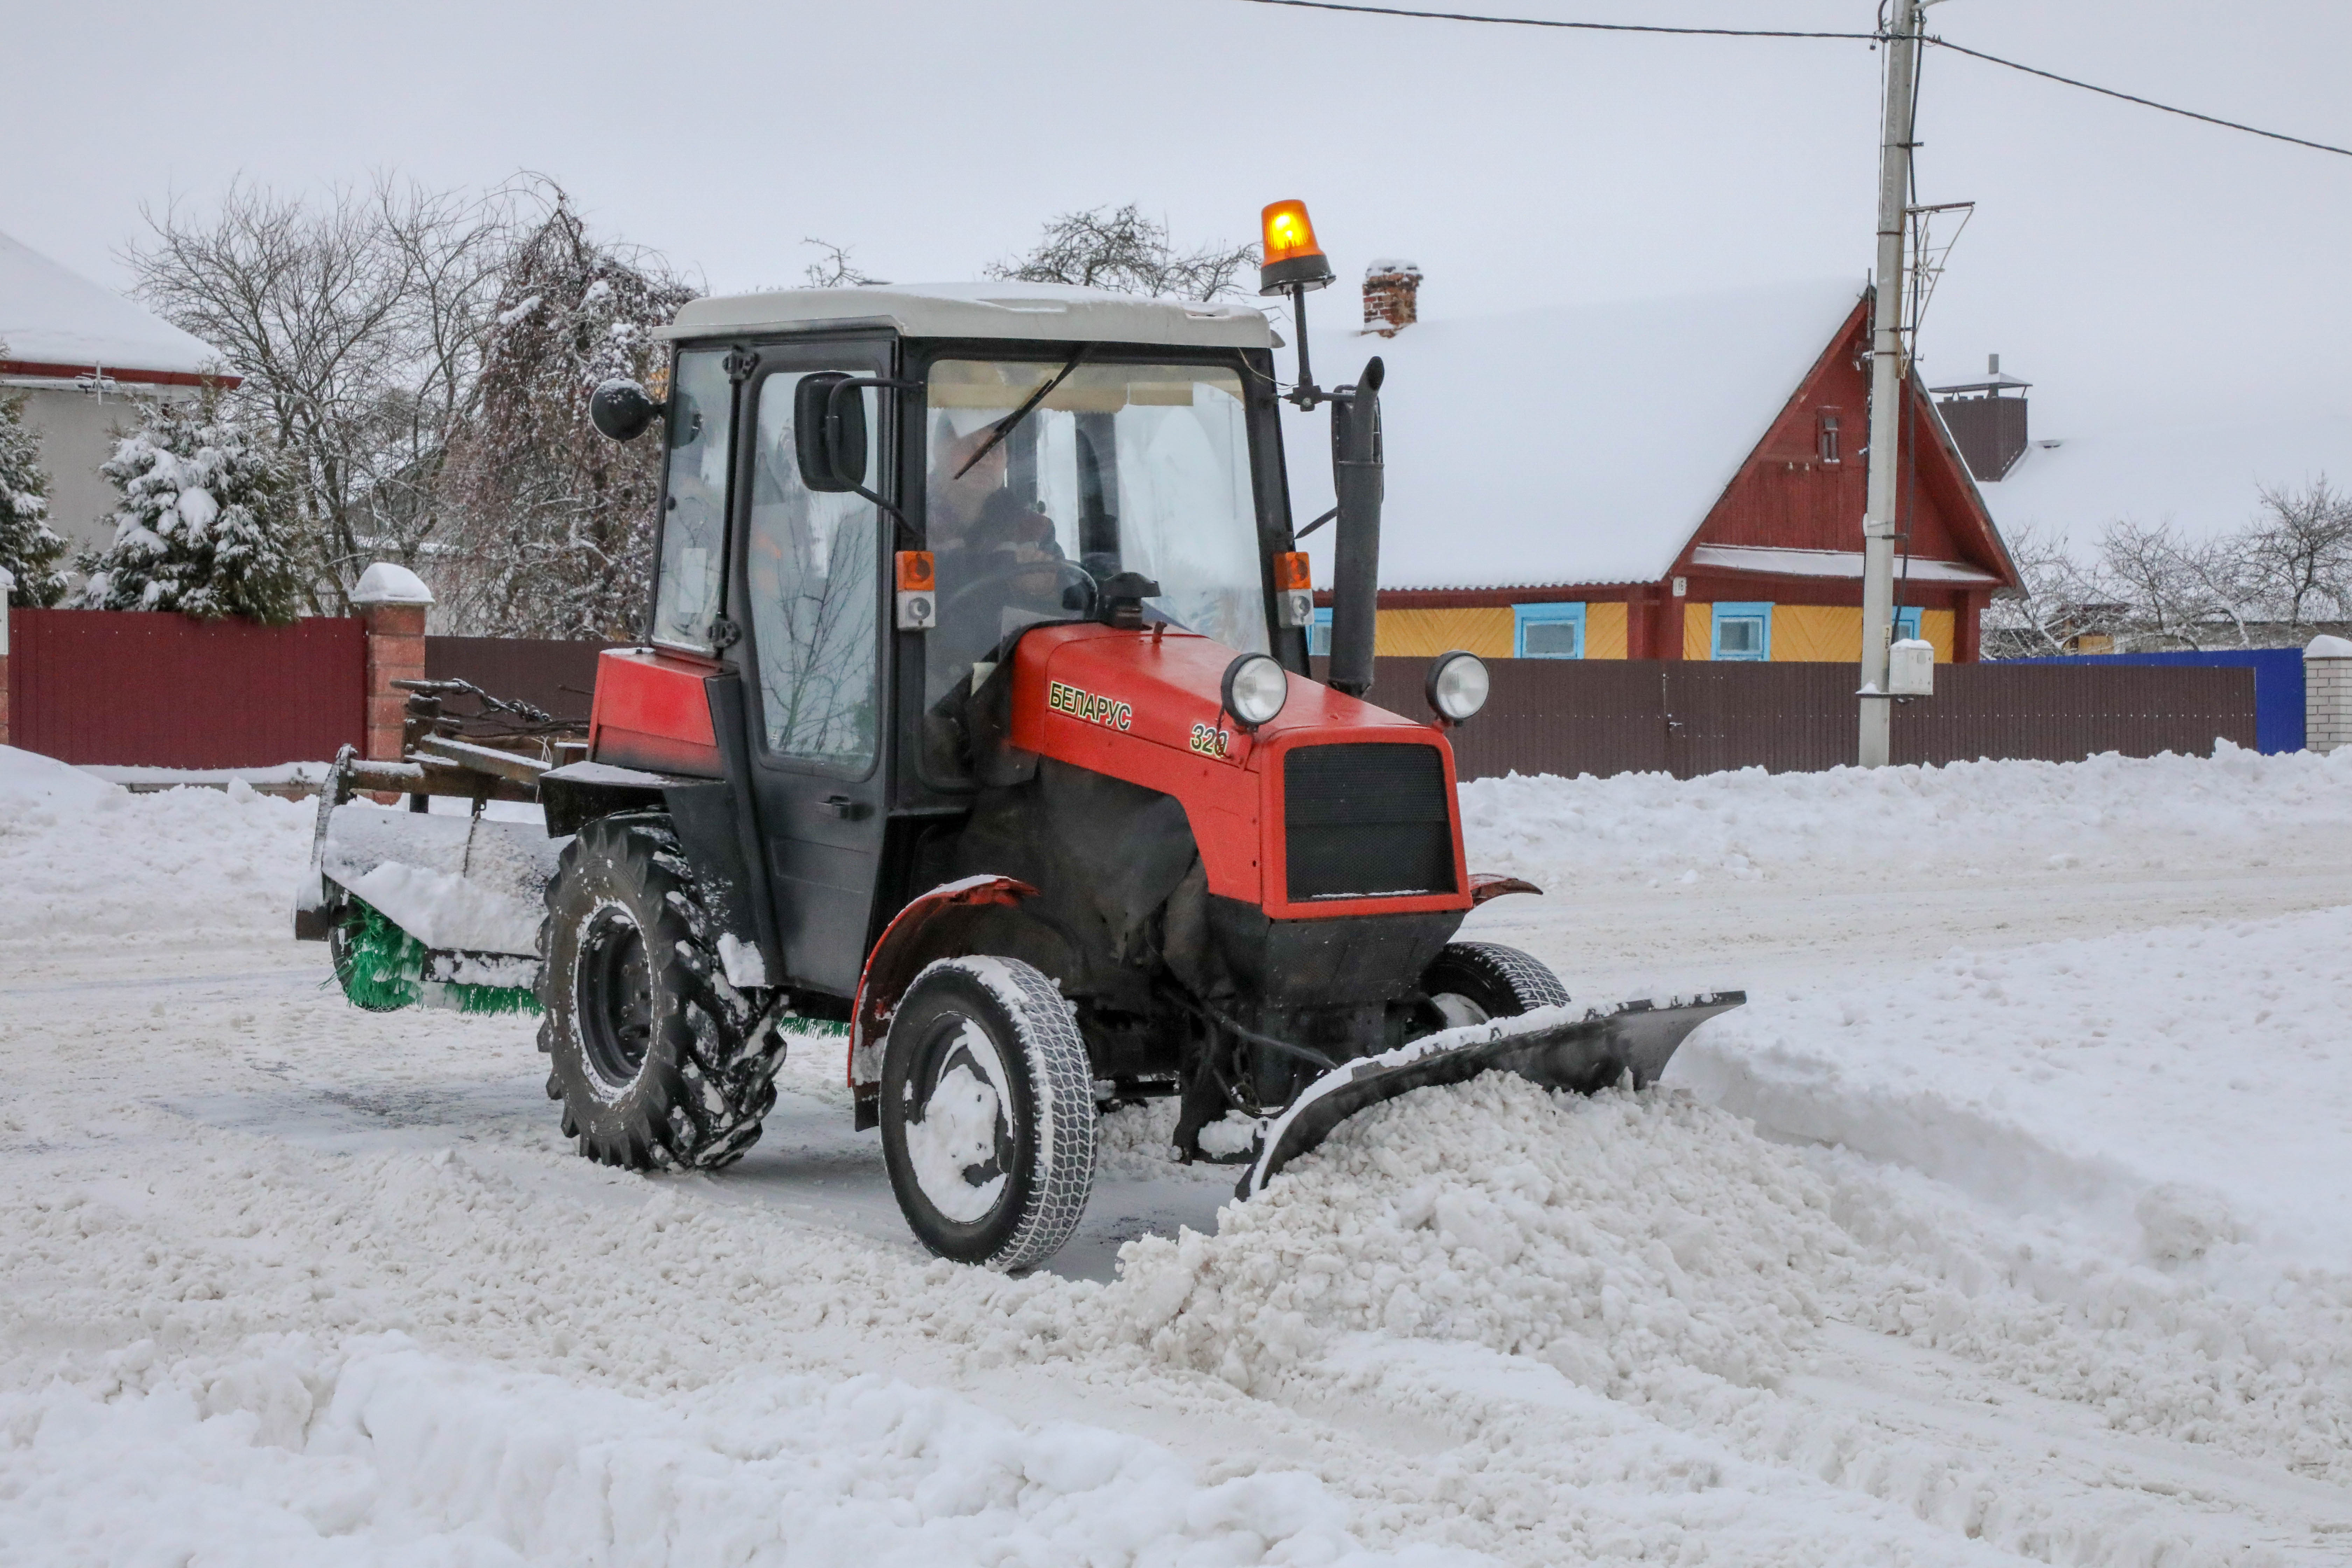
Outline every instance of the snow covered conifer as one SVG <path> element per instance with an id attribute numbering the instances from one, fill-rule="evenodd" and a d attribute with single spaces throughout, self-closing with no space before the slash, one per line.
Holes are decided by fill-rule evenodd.
<path id="1" fill-rule="evenodd" d="M 112 545 L 77 563 L 89 576 L 83 602 L 100 609 L 174 611 L 209 620 L 236 616 L 272 625 L 293 620 L 301 605 L 301 584 L 290 545 L 294 513 L 285 479 L 265 450 L 227 416 L 220 396 L 209 393 L 194 401 L 144 403 L 138 427 L 123 437 L 101 470 L 122 493 Z"/>
<path id="2" fill-rule="evenodd" d="M 6 591 L 9 604 L 16 607 L 45 607 L 55 605 L 67 591 L 67 577 L 57 568 L 66 551 L 66 542 L 47 524 L 47 477 L 39 466 L 37 443 L 23 418 L 24 395 L 0 396 L 0 571 L 14 581 Z"/>

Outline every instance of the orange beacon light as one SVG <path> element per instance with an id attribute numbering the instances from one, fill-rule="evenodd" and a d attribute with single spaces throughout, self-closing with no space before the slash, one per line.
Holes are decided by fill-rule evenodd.
<path id="1" fill-rule="evenodd" d="M 1333 281 L 1334 273 L 1314 234 L 1312 223 L 1303 201 L 1292 199 L 1272 203 L 1262 210 L 1264 249 L 1261 268 L 1261 294 L 1273 294 L 1287 290 L 1319 289 Z"/>

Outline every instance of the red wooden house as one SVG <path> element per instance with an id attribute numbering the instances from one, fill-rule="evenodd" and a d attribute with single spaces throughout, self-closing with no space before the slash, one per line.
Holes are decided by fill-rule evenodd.
<path id="1" fill-rule="evenodd" d="M 1463 647 L 1487 657 L 1858 660 L 1867 418 L 1868 295 L 1849 283 L 1814 283 L 1599 306 L 1557 306 L 1504 316 L 1316 333 L 1315 358 L 1324 381 L 1348 381 L 1370 353 L 1388 361 L 1383 402 L 1388 461 L 1378 651 L 1419 656 Z M 1982 610 L 2020 579 L 1985 504 L 1921 384 L 1906 398 L 1897 603 L 1901 627 L 1935 644 L 1941 660 L 1975 660 Z M 1294 418 L 1286 432 L 1302 515 L 1323 510 L 1319 465 L 1320 423 Z M 1320 582 L 1329 581 L 1328 530 L 1310 540 Z M 1385 276 L 1367 311 L 1392 311 L 1394 277 Z"/>

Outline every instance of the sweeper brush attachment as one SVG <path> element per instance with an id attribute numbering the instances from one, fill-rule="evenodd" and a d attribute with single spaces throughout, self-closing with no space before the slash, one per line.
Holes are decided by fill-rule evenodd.
<path id="1" fill-rule="evenodd" d="M 498 1015 L 539 1012 L 539 1004 L 530 984 L 479 984 L 446 977 L 457 971 L 458 955 L 436 953 L 363 900 L 345 895 L 338 900 L 333 918 L 337 928 L 328 937 L 335 975 L 348 1000 L 367 1011 L 386 1012 L 417 1005 L 469 1014 Z"/>
<path id="2" fill-rule="evenodd" d="M 1722 992 L 1664 1004 L 1634 1001 L 1610 1011 L 1549 1005 L 1516 1016 L 1448 1029 L 1384 1053 L 1347 1062 L 1308 1085 L 1267 1129 L 1258 1156 L 1235 1190 L 1242 1199 L 1255 1195 L 1288 1162 L 1315 1148 L 1347 1117 L 1415 1089 L 1467 1081 L 1488 1070 L 1508 1070 L 1546 1088 L 1591 1094 L 1623 1081 L 1638 1089 L 1654 1081 L 1687 1035 L 1702 1022 L 1745 1003 L 1743 992 Z"/>

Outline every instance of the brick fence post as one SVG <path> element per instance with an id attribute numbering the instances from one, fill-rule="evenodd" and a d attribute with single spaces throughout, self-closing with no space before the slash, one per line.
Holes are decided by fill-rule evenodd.
<path id="1" fill-rule="evenodd" d="M 2304 651 L 2306 734 L 2305 747 L 2312 752 L 2326 752 L 2352 742 L 2352 640 L 2330 636 L 2315 637 Z"/>
<path id="2" fill-rule="evenodd" d="M 364 757 L 373 760 L 398 760 L 402 753 L 403 722 L 405 697 L 391 684 L 396 679 L 421 679 L 425 678 L 425 637 L 427 608 L 435 602 L 430 590 L 412 571 L 386 562 L 369 566 L 350 598 L 366 626 L 366 679 Z"/>

